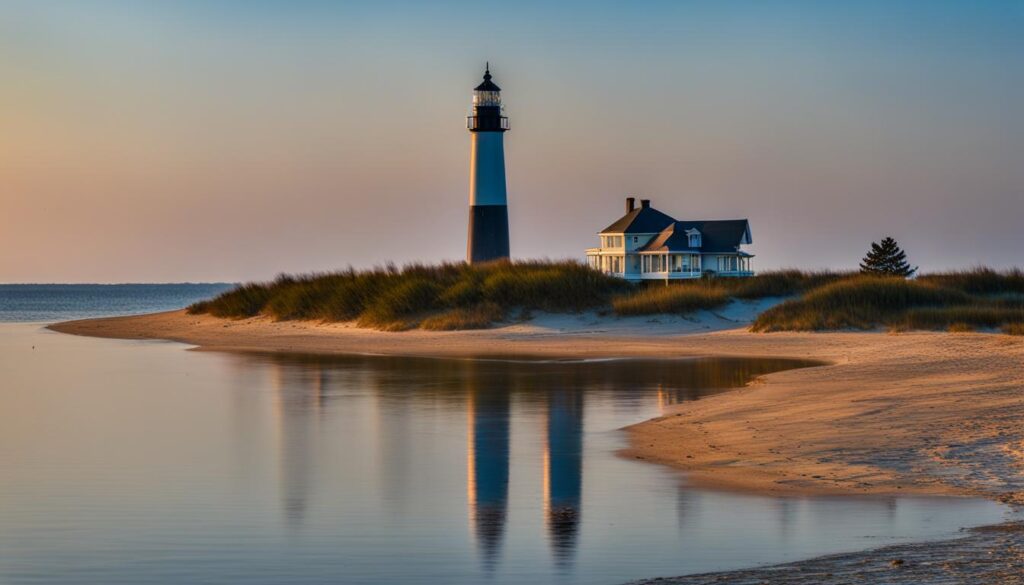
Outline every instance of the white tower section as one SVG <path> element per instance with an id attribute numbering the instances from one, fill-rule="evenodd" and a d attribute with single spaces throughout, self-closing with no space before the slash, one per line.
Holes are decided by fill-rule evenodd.
<path id="1" fill-rule="evenodd" d="M 471 135 L 470 206 L 483 205 L 507 205 L 507 197 L 504 156 L 503 133 L 499 132 L 473 132 Z"/>

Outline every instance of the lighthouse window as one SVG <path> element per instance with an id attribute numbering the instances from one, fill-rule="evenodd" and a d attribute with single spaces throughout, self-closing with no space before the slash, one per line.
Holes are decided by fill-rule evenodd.
<path id="1" fill-rule="evenodd" d="M 501 104 L 500 96 L 499 92 L 493 91 L 477 91 L 473 97 L 473 103 L 477 106 L 497 106 Z"/>

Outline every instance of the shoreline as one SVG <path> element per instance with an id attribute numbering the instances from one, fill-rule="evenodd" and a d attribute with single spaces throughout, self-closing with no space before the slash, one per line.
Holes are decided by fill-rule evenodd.
<path id="1" fill-rule="evenodd" d="M 146 315 L 79 320 L 49 325 L 49 329 L 69 334 L 125 339 L 164 339 L 196 345 L 201 350 L 264 351 L 299 353 L 351 353 L 462 358 L 534 359 L 667 358 L 730 356 L 812 359 L 827 365 L 772 373 L 734 391 L 668 407 L 663 415 L 625 428 L 630 445 L 620 454 L 684 470 L 689 482 L 707 487 L 782 495 L 931 495 L 980 496 L 1010 503 L 1024 503 L 1024 434 L 1016 423 L 1024 412 L 1024 340 L 1000 334 L 915 332 L 895 334 L 872 332 L 754 334 L 735 327 L 760 308 L 752 305 L 736 308 L 730 317 L 709 313 L 694 318 L 620 319 L 590 315 L 564 316 L 542 315 L 532 321 L 482 330 L 446 332 L 413 331 L 390 333 L 358 328 L 349 323 L 277 322 L 261 317 L 234 321 L 176 311 Z"/>
<path id="2" fill-rule="evenodd" d="M 726 356 L 789 358 L 821 361 L 826 365 L 781 371 L 759 377 L 743 388 L 668 407 L 662 415 L 624 428 L 629 444 L 619 455 L 680 469 L 688 484 L 715 489 L 781 496 L 978 496 L 1014 506 L 1024 503 L 1024 434 L 1018 422 L 1024 414 L 1024 339 L 999 334 L 915 332 L 894 334 L 871 332 L 757 334 L 736 328 L 743 319 L 703 314 L 694 319 L 616 319 L 594 316 L 540 316 L 533 321 L 477 331 L 385 333 L 342 323 L 276 322 L 263 318 L 232 321 L 177 312 L 83 320 L 49 325 L 50 330 L 85 336 L 146 340 L 161 339 L 193 344 L 199 350 L 333 354 L 354 353 L 449 358 L 529 358 L 538 359 L 671 358 Z M 1019 578 L 1024 569 L 1024 522 L 1008 521 L 995 526 L 970 529 L 965 537 L 878 548 L 737 571 L 642 580 L 634 585 L 736 583 L 837 584 L 860 580 L 921 584 L 946 582 L 952 576 L 965 580 Z"/>

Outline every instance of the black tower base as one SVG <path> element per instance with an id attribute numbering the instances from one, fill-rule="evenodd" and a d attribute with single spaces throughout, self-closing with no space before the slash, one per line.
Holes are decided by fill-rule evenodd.
<path id="1" fill-rule="evenodd" d="M 508 213 L 506 205 L 482 205 L 470 207 L 467 260 L 470 264 L 510 258 Z"/>

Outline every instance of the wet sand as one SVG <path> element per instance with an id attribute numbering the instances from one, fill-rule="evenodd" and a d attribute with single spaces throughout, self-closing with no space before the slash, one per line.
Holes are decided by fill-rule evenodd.
<path id="1" fill-rule="evenodd" d="M 949 584 L 976 584 L 1007 585 L 1024 583 L 1024 524 L 1014 522 L 966 531 L 963 538 L 945 541 L 891 546 L 864 552 L 826 556 L 815 559 L 762 568 L 670 578 L 649 579 L 635 582 L 630 585 L 707 585 L 727 583 L 731 585 L 847 585 L 856 583 L 896 585 Z"/>

